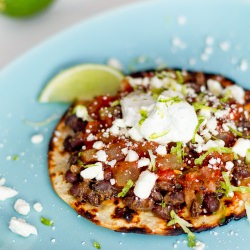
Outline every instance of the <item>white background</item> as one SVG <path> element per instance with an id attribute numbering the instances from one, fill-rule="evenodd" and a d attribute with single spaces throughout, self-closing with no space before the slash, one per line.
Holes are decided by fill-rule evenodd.
<path id="1" fill-rule="evenodd" d="M 106 11 L 120 6 L 138 2 L 144 0 L 55 0 L 54 4 L 49 8 L 43 12 L 31 18 L 25 19 L 14 19 L 0 14 L 0 69 L 8 65 L 12 61 L 23 53 L 43 41 L 47 38 L 80 21 Z"/>

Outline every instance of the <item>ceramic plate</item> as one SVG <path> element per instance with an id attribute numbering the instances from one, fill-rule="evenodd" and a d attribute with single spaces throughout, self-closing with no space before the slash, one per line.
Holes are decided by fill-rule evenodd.
<path id="1" fill-rule="evenodd" d="M 48 177 L 47 164 L 47 149 L 50 136 L 55 125 L 67 106 L 60 104 L 41 104 L 37 102 L 37 97 L 47 80 L 60 70 L 79 63 L 91 62 L 96 63 L 105 63 L 111 58 L 115 58 L 120 61 L 127 72 L 134 70 L 167 66 L 212 72 L 224 74 L 235 80 L 244 87 L 249 87 L 250 72 L 249 68 L 250 50 L 250 1 L 236 0 L 219 1 L 211 0 L 198 1 L 194 0 L 164 1 L 157 0 L 140 3 L 115 10 L 81 23 L 52 38 L 29 52 L 0 72 L 0 176 L 6 179 L 5 185 L 16 189 L 19 193 L 16 197 L 0 202 L 0 249 L 89 249 L 94 249 L 93 241 L 100 242 L 102 250 L 163 249 L 189 249 L 186 245 L 186 236 L 168 237 L 118 233 L 99 227 L 80 217 L 54 193 Z M 223 227 L 197 234 L 197 239 L 206 244 L 204 249 L 249 249 L 250 239 L 250 226 L 246 218 L 236 222 L 234 221 Z M 26 238 L 13 234 L 8 228 L 8 222 L 12 216 L 24 219 L 37 227 L 38 235 Z M 31 206 L 31 211 L 27 216 L 18 215 L 13 206 L 17 198 L 25 199 Z M 43 225 L 40 221 L 41 215 L 54 221 L 54 226 L 50 227 Z M 32 135 L 41 134 L 44 138 L 41 143 L 35 144 L 31 142 Z M 40 202 L 43 206 L 42 212 L 38 213 L 32 207 L 35 202 Z"/>

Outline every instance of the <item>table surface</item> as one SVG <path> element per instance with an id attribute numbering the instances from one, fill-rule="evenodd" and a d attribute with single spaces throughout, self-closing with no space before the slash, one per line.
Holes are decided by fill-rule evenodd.
<path id="1" fill-rule="evenodd" d="M 45 11 L 31 18 L 25 19 L 14 19 L 0 14 L 0 46 L 1 50 L 0 63 L 0 69 L 6 66 L 18 57 L 36 45 L 45 40 L 49 37 L 80 21 L 96 15 L 105 11 L 125 5 L 138 2 L 144 0 L 69 0 L 55 0 L 54 4 Z"/>

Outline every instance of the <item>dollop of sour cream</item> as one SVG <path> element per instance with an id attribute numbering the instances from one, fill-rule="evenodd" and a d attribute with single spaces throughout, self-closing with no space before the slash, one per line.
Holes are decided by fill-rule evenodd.
<path id="1" fill-rule="evenodd" d="M 135 92 L 126 96 L 121 100 L 121 104 L 123 116 L 126 126 L 129 126 L 138 131 L 142 137 L 150 141 L 154 141 L 160 144 L 165 145 L 170 142 L 181 142 L 185 143 L 191 140 L 194 134 L 195 129 L 198 123 L 198 119 L 194 107 L 183 99 L 179 92 L 174 93 L 174 91 L 164 91 L 155 99 L 148 93 L 139 93 Z"/>

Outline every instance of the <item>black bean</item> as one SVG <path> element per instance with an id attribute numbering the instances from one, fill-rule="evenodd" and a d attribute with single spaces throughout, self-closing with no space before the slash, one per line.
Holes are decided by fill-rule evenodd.
<path id="1" fill-rule="evenodd" d="M 170 212 L 170 211 L 174 209 L 173 208 L 172 206 L 168 206 L 162 207 L 161 205 L 157 205 L 153 208 L 152 212 L 156 214 L 157 216 L 166 220 L 170 220 L 171 219 Z"/>
<path id="2" fill-rule="evenodd" d="M 68 170 L 65 175 L 65 178 L 67 182 L 71 183 L 75 183 L 79 179 L 77 174 L 72 173 L 70 170 Z"/>
<path id="3" fill-rule="evenodd" d="M 83 138 L 80 136 L 71 137 L 73 136 L 67 136 L 65 139 L 63 144 L 66 151 L 70 152 L 78 150 L 80 150 L 84 144 Z"/>
<path id="4" fill-rule="evenodd" d="M 215 193 L 207 193 L 209 194 L 205 194 L 203 202 L 203 206 L 207 211 L 207 213 L 212 213 L 216 212 L 219 208 L 220 207 L 220 203 Z"/>
<path id="5" fill-rule="evenodd" d="M 202 210 L 201 206 L 201 202 L 195 199 L 194 199 L 191 204 L 190 210 L 191 216 L 195 218 L 199 216 L 201 214 Z"/>
<path id="6" fill-rule="evenodd" d="M 168 206 L 168 204 L 173 205 L 179 205 L 185 202 L 184 197 L 184 195 L 182 191 L 172 191 L 174 192 L 167 193 L 164 197 L 164 201 Z"/>
<path id="7" fill-rule="evenodd" d="M 87 123 L 87 121 L 83 121 L 82 119 L 77 117 L 74 115 L 70 115 L 68 116 L 67 116 L 65 120 L 65 124 L 75 131 L 75 132 L 79 131 L 83 131 L 86 127 Z"/>

